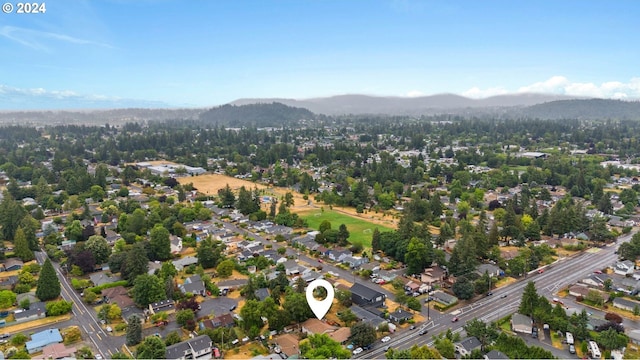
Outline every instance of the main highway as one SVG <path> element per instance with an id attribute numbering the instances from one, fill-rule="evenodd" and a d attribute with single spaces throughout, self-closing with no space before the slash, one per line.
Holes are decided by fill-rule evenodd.
<path id="1" fill-rule="evenodd" d="M 628 234 L 618 238 L 617 242 L 602 248 L 593 248 L 574 256 L 560 259 L 554 263 L 543 268 L 543 272 L 533 271 L 520 281 L 503 287 L 493 291 L 493 295 L 457 309 L 455 313 L 460 321 L 452 322 L 454 315 L 448 314 L 436 318 L 432 316 L 432 321 L 422 325 L 428 329 L 428 335 L 419 335 L 418 327 L 414 330 L 402 330 L 393 335 L 391 341 L 384 344 L 378 343 L 372 350 L 362 353 L 359 357 L 369 359 L 384 358 L 384 349 L 387 345 L 395 349 L 405 349 L 415 345 L 433 345 L 432 335 L 436 335 L 449 329 L 455 332 L 461 332 L 465 322 L 475 318 L 488 322 L 494 321 L 516 312 L 519 306 L 524 287 L 530 280 L 535 283 L 538 294 L 551 300 L 558 290 L 570 284 L 577 282 L 597 270 L 601 270 L 614 264 L 617 259 L 615 252 L 619 244 L 630 240 L 632 234 Z"/>

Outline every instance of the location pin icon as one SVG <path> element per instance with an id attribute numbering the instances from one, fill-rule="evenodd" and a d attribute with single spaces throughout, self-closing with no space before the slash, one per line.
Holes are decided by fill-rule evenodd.
<path id="1" fill-rule="evenodd" d="M 326 314 L 329 310 L 332 304 L 334 297 L 335 292 L 333 286 L 327 281 L 323 279 L 316 279 L 309 284 L 306 290 L 306 297 L 308 304 L 313 312 L 317 318 L 321 320 Z M 323 287 L 326 291 L 327 295 L 324 300 L 318 300 L 314 297 L 313 292 L 317 287 Z"/>

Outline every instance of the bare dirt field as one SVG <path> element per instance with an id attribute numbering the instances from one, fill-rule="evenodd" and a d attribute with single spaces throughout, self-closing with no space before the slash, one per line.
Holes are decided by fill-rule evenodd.
<path id="1" fill-rule="evenodd" d="M 218 174 L 206 174 L 204 175 L 178 178 L 178 181 L 182 184 L 192 183 L 195 188 L 202 193 L 206 195 L 217 195 L 218 190 L 225 188 L 227 183 L 232 190 L 237 190 L 243 186 L 249 190 L 256 188 L 264 191 L 265 195 L 269 195 L 281 198 L 288 192 L 292 193 L 294 197 L 294 204 L 290 211 L 301 214 L 314 209 L 318 209 L 324 205 L 320 204 L 316 204 L 312 201 L 304 200 L 303 195 L 290 189 L 259 184 L 246 180 Z M 366 212 L 368 213 L 358 214 L 355 209 L 344 207 L 333 207 L 333 210 L 347 215 L 365 220 L 375 224 L 383 225 L 393 228 L 397 228 L 398 220 L 396 217 L 389 215 L 383 217 L 383 213 Z"/>

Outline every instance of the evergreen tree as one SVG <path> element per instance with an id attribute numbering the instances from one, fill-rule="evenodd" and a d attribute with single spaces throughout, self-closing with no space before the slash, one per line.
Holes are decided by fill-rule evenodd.
<path id="1" fill-rule="evenodd" d="M 19 258 L 24 262 L 30 261 L 35 259 L 34 253 L 30 248 L 27 240 L 22 228 L 20 227 L 15 231 L 14 244 L 15 248 L 14 251 L 15 255 Z"/>
<path id="2" fill-rule="evenodd" d="M 380 241 L 381 235 L 380 237 L 380 232 L 377 227 L 376 227 L 373 232 L 372 237 L 372 241 L 371 243 L 372 247 L 372 251 L 375 252 L 381 249 L 380 245 Z"/>
<path id="3" fill-rule="evenodd" d="M 128 323 L 126 335 L 126 344 L 129 346 L 139 344 L 142 339 L 142 325 L 140 317 L 137 315 L 133 315 L 128 318 Z"/>
<path id="4" fill-rule="evenodd" d="M 529 281 L 525 287 L 523 291 L 522 297 L 518 312 L 525 315 L 533 316 L 535 310 L 538 305 L 539 301 L 539 295 L 537 294 L 537 290 L 533 281 Z"/>
<path id="5" fill-rule="evenodd" d="M 133 284 L 134 281 L 137 276 L 145 274 L 148 272 L 148 260 L 145 249 L 143 243 L 136 243 L 128 252 L 126 256 L 125 260 L 121 267 L 121 274 L 123 278 L 129 282 L 129 284 Z"/>
<path id="6" fill-rule="evenodd" d="M 5 191 L 4 197 L 0 203 L 0 240 L 11 240 L 15 238 L 15 234 L 23 218 L 27 213 L 23 206 L 10 195 L 11 194 Z M 15 181 L 10 182 L 14 183 Z"/>
<path id="7" fill-rule="evenodd" d="M 154 260 L 158 260 L 162 261 L 167 260 L 171 257 L 171 251 L 170 234 L 168 230 L 160 224 L 156 224 L 150 233 L 150 246 L 151 254 Z"/>
<path id="8" fill-rule="evenodd" d="M 41 301 L 46 301 L 57 298 L 60 294 L 61 290 L 61 286 L 56 274 L 55 270 L 50 260 L 47 258 L 40 272 L 39 277 L 37 284 L 36 295 Z"/>

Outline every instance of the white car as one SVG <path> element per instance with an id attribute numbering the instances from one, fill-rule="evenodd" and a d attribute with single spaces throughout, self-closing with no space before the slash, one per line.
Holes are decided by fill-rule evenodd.
<path id="1" fill-rule="evenodd" d="M 95 354 L 95 359 L 98 360 L 103 360 L 103 358 L 101 354 Z"/>
<path id="2" fill-rule="evenodd" d="M 388 336 L 386 336 L 380 340 L 384 343 L 391 341 L 390 340 L 392 339 Z"/>
<path id="3" fill-rule="evenodd" d="M 363 349 L 360 347 L 359 347 L 354 350 L 353 351 L 353 355 L 357 355 L 363 352 Z"/>

